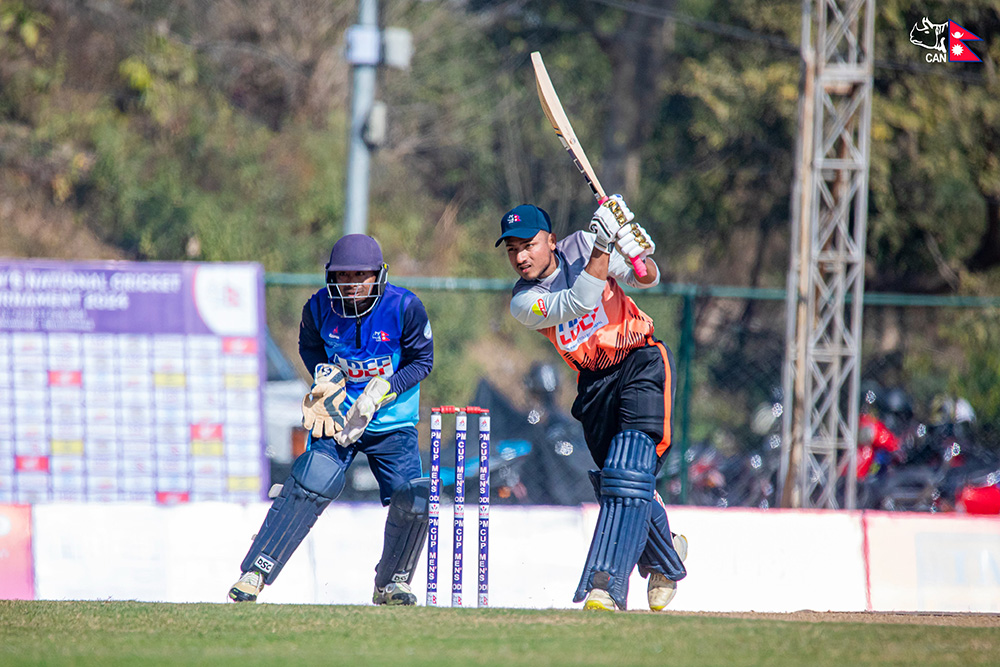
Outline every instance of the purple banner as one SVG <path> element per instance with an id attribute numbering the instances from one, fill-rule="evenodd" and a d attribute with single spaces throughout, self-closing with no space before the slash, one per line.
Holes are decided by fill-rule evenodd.
<path id="1" fill-rule="evenodd" d="M 186 502 L 196 500 L 256 500 L 264 497 L 268 478 L 263 445 L 263 389 L 266 376 L 263 271 L 258 264 L 63 262 L 48 260 L 0 260 L 0 502 L 34 503 L 53 500 Z"/>

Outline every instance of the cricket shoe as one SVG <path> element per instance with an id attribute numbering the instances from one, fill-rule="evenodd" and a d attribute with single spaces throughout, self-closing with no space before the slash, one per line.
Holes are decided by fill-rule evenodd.
<path id="1" fill-rule="evenodd" d="M 669 579 L 664 575 L 657 573 L 652 573 L 649 578 L 647 592 L 649 607 L 652 611 L 661 611 L 669 604 L 676 594 L 676 582 Z"/>
<path id="2" fill-rule="evenodd" d="M 676 594 L 676 582 L 659 573 L 651 573 L 649 577 L 647 592 L 649 608 L 653 611 L 661 611 L 670 603 Z M 688 543 L 685 536 L 677 534 L 672 534 L 673 545 L 682 562 L 686 560 L 688 549 Z"/>
<path id="3" fill-rule="evenodd" d="M 261 573 L 255 570 L 244 573 L 229 591 L 229 598 L 236 602 L 255 602 L 264 585 L 263 577 Z"/>
<path id="4" fill-rule="evenodd" d="M 688 542 L 685 536 L 680 534 L 671 533 L 673 546 L 682 562 L 685 562 L 688 552 Z"/>
<path id="5" fill-rule="evenodd" d="M 616 605 L 609 593 L 605 589 L 594 588 L 588 594 L 583 606 L 584 610 L 605 611 L 616 611 Z"/>
<path id="6" fill-rule="evenodd" d="M 407 583 L 401 582 L 387 584 L 384 588 L 375 587 L 373 595 L 373 604 L 378 605 L 401 606 L 411 606 L 416 604 L 416 595 L 412 593 L 410 586 Z"/>

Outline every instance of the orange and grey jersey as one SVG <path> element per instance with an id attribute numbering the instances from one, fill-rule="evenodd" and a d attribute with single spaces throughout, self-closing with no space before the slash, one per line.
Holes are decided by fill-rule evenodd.
<path id="1" fill-rule="evenodd" d="M 641 285 L 636 279 L 627 261 L 617 252 L 611 253 L 608 279 L 603 281 L 585 272 L 584 268 L 590 259 L 595 237 L 593 233 L 578 231 L 559 241 L 556 247 L 558 268 L 546 278 L 532 281 L 521 279 L 514 285 L 510 308 L 513 317 L 529 328 L 537 330 L 549 338 L 569 365 L 578 370 L 602 370 L 619 363 L 634 349 L 647 345 L 653 334 L 653 321 L 624 292 L 618 281 L 633 287 L 653 287 L 659 279 L 648 285 Z"/>

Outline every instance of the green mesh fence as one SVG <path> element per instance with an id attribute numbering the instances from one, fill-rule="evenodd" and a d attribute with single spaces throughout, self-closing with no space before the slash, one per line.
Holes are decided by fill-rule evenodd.
<path id="1" fill-rule="evenodd" d="M 630 292 L 640 307 L 654 318 L 657 336 L 673 349 L 677 367 L 673 444 L 657 480 L 660 493 L 667 503 L 715 506 L 775 507 L 781 448 L 782 368 L 785 352 L 785 304 L 783 290 L 663 285 L 654 290 Z M 518 504 L 574 504 L 594 499 L 585 471 L 593 466 L 578 424 L 569 415 L 576 375 L 556 354 L 546 339 L 515 322 L 508 313 L 510 281 L 420 278 L 393 278 L 393 282 L 413 290 L 426 305 L 435 334 L 435 369 L 422 384 L 420 438 L 426 457 L 430 408 L 439 405 L 477 405 L 492 408 L 492 480 L 495 502 Z M 942 435 L 960 433 L 965 452 L 974 447 L 995 458 L 1000 445 L 1000 354 L 1000 307 L 995 299 L 866 295 L 862 349 L 862 413 L 891 422 L 899 432 L 900 448 L 917 459 L 941 444 Z M 305 380 L 296 350 L 297 330 L 302 304 L 322 284 L 317 276 L 268 274 L 267 307 L 271 335 Z M 369 472 L 362 463 L 352 467 L 358 488 L 345 491 L 350 498 L 374 499 Z M 453 425 L 445 421 L 444 458 L 447 462 L 453 443 Z"/>

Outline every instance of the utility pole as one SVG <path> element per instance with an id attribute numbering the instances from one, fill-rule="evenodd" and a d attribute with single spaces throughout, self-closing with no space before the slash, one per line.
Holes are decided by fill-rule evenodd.
<path id="1" fill-rule="evenodd" d="M 801 71 L 798 131 L 796 139 L 796 160 L 791 203 L 791 259 L 787 277 L 786 304 L 786 358 L 783 368 L 783 454 L 779 480 L 781 490 L 780 507 L 802 507 L 797 475 L 803 456 L 803 429 L 802 408 L 805 404 L 806 359 L 804 354 L 795 352 L 807 348 L 807 328 L 808 278 L 810 250 L 810 216 L 812 191 L 810 178 L 813 153 L 813 137 L 815 114 L 815 96 L 816 55 L 811 43 L 812 15 L 810 0 L 803 0 L 801 22 Z M 789 410 L 790 405 L 798 411 Z"/>
<path id="2" fill-rule="evenodd" d="M 353 69 L 353 83 L 351 96 L 346 183 L 345 215 L 343 229 L 344 234 L 366 233 L 368 217 L 369 183 L 371 152 L 385 141 L 387 112 L 385 104 L 375 99 L 378 65 L 384 64 L 401 69 L 408 69 L 412 55 L 412 38 L 408 31 L 396 28 L 379 29 L 378 0 L 358 0 L 358 22 L 348 29 L 346 37 L 346 59 Z"/>

